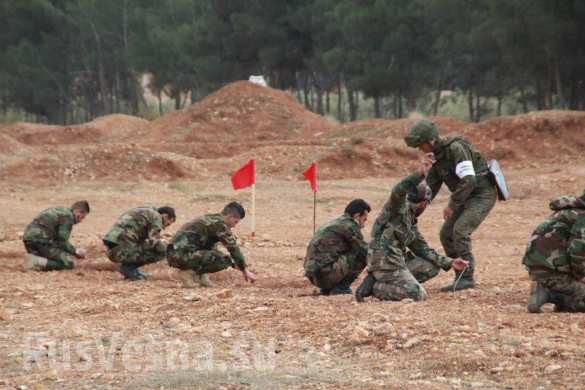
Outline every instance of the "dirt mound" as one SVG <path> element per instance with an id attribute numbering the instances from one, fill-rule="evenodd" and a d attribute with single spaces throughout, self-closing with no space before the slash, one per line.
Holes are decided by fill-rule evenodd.
<path id="1" fill-rule="evenodd" d="M 110 142 L 127 141 L 133 139 L 141 139 L 149 122 L 143 119 L 127 115 L 119 114 L 114 114 L 97 118 L 90 122 L 72 126 L 60 126 L 21 122 L 8 125 L 2 128 L 2 133 L 10 136 L 23 144 L 31 146 L 58 145 L 85 144 L 106 143 Z"/>
<path id="2" fill-rule="evenodd" d="M 24 145 L 8 135 L 0 133 L 0 158 L 5 157 L 17 155 L 22 153 L 28 151 L 28 148 Z"/>
<path id="3" fill-rule="evenodd" d="M 416 151 L 402 146 L 396 146 L 385 143 L 377 144 L 358 141 L 358 144 L 355 140 L 343 143 L 325 155 L 318 159 L 319 164 L 320 174 L 323 178 L 331 179 L 373 177 L 387 175 L 392 176 L 405 173 L 412 165 L 418 155 Z"/>
<path id="4" fill-rule="evenodd" d="M 482 122 L 471 127 L 461 133 L 472 142 L 490 158 L 495 158 L 512 162 L 530 163 L 536 161 L 558 161 L 577 157 L 583 159 L 585 147 L 585 113 L 570 111 L 540 111 L 516 116 L 502 117 Z"/>
<path id="5" fill-rule="evenodd" d="M 348 123 L 341 126 L 337 129 L 321 136 L 325 138 L 363 138 L 368 139 L 377 138 L 375 139 L 383 138 L 402 139 L 411 125 L 415 123 L 417 119 L 409 118 L 407 119 L 390 120 L 388 119 L 373 119 L 357 121 Z M 430 117 L 429 119 L 434 121 L 444 132 L 456 132 L 461 131 L 470 124 L 459 121 L 453 118 L 443 117 Z"/>
<path id="6" fill-rule="evenodd" d="M 149 139 L 159 140 L 166 139 L 173 141 L 241 141 L 287 139 L 302 137 L 311 137 L 319 133 L 331 130 L 335 126 L 325 118 L 308 111 L 287 92 L 260 86 L 244 81 L 240 81 L 229 84 L 197 103 L 185 109 L 168 114 L 151 123 Z"/>
<path id="7" fill-rule="evenodd" d="M 0 178 L 6 179 L 15 178 L 24 178 L 41 182 L 45 181 L 90 180 L 101 179 L 131 181 L 142 180 L 158 181 L 197 176 L 197 168 L 193 159 L 170 153 L 154 152 L 132 145 L 116 144 L 112 145 L 86 145 L 82 150 L 75 146 L 61 146 L 36 148 L 35 153 L 28 158 L 22 158 L 0 167 Z"/>

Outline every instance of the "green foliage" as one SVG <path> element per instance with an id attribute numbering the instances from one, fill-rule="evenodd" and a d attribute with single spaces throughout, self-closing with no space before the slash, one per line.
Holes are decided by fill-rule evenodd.
<path id="1" fill-rule="evenodd" d="M 56 123 L 78 122 L 109 113 L 124 112 L 152 117 L 184 106 L 189 95 L 192 102 L 227 83 L 254 74 L 265 74 L 272 87 L 295 90 L 308 109 L 344 120 L 368 117 L 403 117 L 413 110 L 429 114 L 449 114 L 477 121 L 493 115 L 537 109 L 565 108 L 585 109 L 585 2 L 576 0 L 153 0 L 3 0 L 0 7 L 0 116 L 23 112 L 40 120 Z M 144 73 L 151 75 L 150 91 L 159 99 L 155 106 L 145 99 L 139 80 Z M 441 90 L 454 90 L 456 98 L 440 99 Z"/>

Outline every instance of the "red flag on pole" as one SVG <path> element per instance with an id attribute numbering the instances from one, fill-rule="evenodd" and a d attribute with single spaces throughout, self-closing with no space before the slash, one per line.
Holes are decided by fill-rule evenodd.
<path id="1" fill-rule="evenodd" d="M 255 168 L 255 160 L 251 159 L 237 171 L 232 175 L 231 179 L 234 190 L 245 188 L 251 186 L 255 183 L 256 179 Z"/>
<path id="2" fill-rule="evenodd" d="M 313 192 L 317 192 L 318 190 L 317 170 L 317 166 L 315 162 L 313 162 L 309 168 L 304 172 L 303 171 L 303 176 L 310 182 L 311 188 Z"/>

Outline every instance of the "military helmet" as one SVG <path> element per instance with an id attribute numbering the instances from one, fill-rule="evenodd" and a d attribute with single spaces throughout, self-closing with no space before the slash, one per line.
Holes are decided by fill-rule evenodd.
<path id="1" fill-rule="evenodd" d="M 423 181 L 412 191 L 407 194 L 407 200 L 413 203 L 419 203 L 425 201 L 430 202 L 432 198 L 432 192 L 431 188 L 427 185 L 426 181 Z"/>
<path id="2" fill-rule="evenodd" d="M 407 146 L 415 148 L 419 147 L 420 145 L 433 139 L 438 139 L 439 137 L 438 131 L 436 125 L 432 121 L 428 120 L 419 120 L 410 128 L 408 133 L 404 139 Z"/>

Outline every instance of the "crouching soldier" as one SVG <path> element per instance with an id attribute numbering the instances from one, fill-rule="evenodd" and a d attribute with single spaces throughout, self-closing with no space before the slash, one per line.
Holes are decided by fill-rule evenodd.
<path id="1" fill-rule="evenodd" d="M 407 298 L 415 300 L 423 300 L 427 298 L 427 294 L 421 283 L 437 275 L 440 269 L 447 271 L 452 268 L 459 272 L 464 270 L 468 263 L 461 259 L 450 259 L 437 253 L 429 247 L 417 228 L 417 218 L 425 209 L 431 198 L 431 190 L 423 181 L 432 164 L 430 158 L 425 158 L 420 164 L 418 170 L 405 178 L 394 187 L 390 197 L 374 224 L 372 231 L 372 239 L 368 256 L 368 274 L 356 292 L 356 299 L 359 303 L 366 297 L 372 295 L 381 300 L 401 300 Z"/>
<path id="2" fill-rule="evenodd" d="M 148 275 L 140 272 L 139 267 L 162 260 L 166 255 L 167 245 L 160 237 L 161 231 L 175 222 L 176 217 L 174 208 L 164 206 L 159 208 L 149 207 L 140 207 L 132 209 L 122 214 L 114 225 L 102 240 L 107 249 L 107 256 L 112 262 L 120 263 L 119 272 L 128 280 L 133 281 L 146 279 Z"/>
<path id="3" fill-rule="evenodd" d="M 367 202 L 362 199 L 354 199 L 346 207 L 343 215 L 320 227 L 316 232 L 308 246 L 304 264 L 305 275 L 311 283 L 320 289 L 322 295 L 351 294 L 350 286 L 364 269 L 366 265 L 368 247 L 363 237 L 361 230 L 365 225 L 368 215 L 371 209 Z"/>
<path id="4" fill-rule="evenodd" d="M 75 265 L 74 258 L 81 259 L 86 257 L 86 250 L 74 247 L 69 241 L 73 225 L 82 222 L 90 211 L 88 201 L 78 201 L 69 208 L 65 207 L 54 207 L 44 210 L 29 224 L 24 233 L 23 240 L 27 254 L 25 258 L 25 271 L 34 270 L 47 271 L 69 269 L 73 269 Z"/>
<path id="5" fill-rule="evenodd" d="M 580 312 L 585 312 L 585 191 L 581 197 L 560 197 L 553 200 L 549 206 L 555 212 L 536 228 L 526 250 L 523 260 L 533 283 L 528 303 L 528 311 L 532 313 L 539 313 L 545 303 L 555 303 L 555 311 Z"/>
<path id="6" fill-rule="evenodd" d="M 179 276 L 184 286 L 189 288 L 194 287 L 198 284 L 204 287 L 212 286 L 207 274 L 221 271 L 229 267 L 233 267 L 241 271 L 245 280 L 251 283 L 255 282 L 256 276 L 247 269 L 245 259 L 237 244 L 236 239 L 231 231 L 245 215 L 245 209 L 237 202 L 231 202 L 225 206 L 221 214 L 208 214 L 195 219 L 181 227 L 174 236 L 168 248 L 167 259 L 170 266 L 181 270 Z M 215 249 L 216 243 L 221 243 L 229 251 L 229 255 Z"/>

